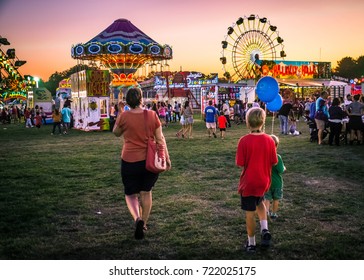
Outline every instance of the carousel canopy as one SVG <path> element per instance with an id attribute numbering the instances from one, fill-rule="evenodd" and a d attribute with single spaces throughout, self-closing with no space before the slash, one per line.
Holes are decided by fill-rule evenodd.
<path id="1" fill-rule="evenodd" d="M 110 42 L 120 42 L 126 45 L 131 42 L 136 42 L 141 43 L 145 45 L 154 44 L 158 43 L 152 39 L 135 26 L 127 19 L 119 19 L 114 21 L 111 25 L 95 37 L 86 43 L 87 44 L 97 42 L 104 44 Z"/>
<path id="2" fill-rule="evenodd" d="M 123 19 L 119 19 L 114 21 L 111 25 L 95 37 L 84 44 L 77 44 L 71 48 L 72 57 L 76 59 L 98 61 L 102 63 L 106 67 L 112 69 L 128 69 L 132 71 L 125 71 L 127 72 L 132 72 L 134 71 L 145 63 L 151 61 L 159 61 L 172 59 L 172 50 L 170 46 L 166 45 L 160 45 L 132 24 L 129 20 Z"/>

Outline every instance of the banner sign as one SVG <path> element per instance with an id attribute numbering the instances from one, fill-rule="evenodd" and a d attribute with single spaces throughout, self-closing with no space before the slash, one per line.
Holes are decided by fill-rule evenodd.
<path id="1" fill-rule="evenodd" d="M 302 61 L 283 61 L 277 60 L 275 61 L 262 61 L 261 70 L 262 76 L 272 76 L 276 78 L 287 79 L 311 79 L 318 78 L 327 79 L 331 77 L 331 62 L 324 62 Z"/>

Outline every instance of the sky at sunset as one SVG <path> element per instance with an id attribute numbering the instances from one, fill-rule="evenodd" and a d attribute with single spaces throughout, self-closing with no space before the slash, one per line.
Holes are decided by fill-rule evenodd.
<path id="1" fill-rule="evenodd" d="M 279 34 L 284 40 L 284 49 L 287 55 L 286 60 L 329 61 L 333 66 L 346 55 L 355 59 L 364 54 L 364 37 L 362 33 L 364 4 L 364 0 L 303 0 L 299 1 L 289 0 L 226 0 L 222 1 L 206 0 L 142 0 L 138 1 L 116 0 L 99 1 L 91 0 L 64 0 L 60 1 L 38 0 L 27 1 L 21 0 L 0 0 L 0 36 L 7 38 L 11 46 L 1 46 L 2 49 L 15 48 L 17 57 L 28 62 L 20 68 L 20 74 L 38 76 L 46 82 L 51 74 L 69 69 L 78 62 L 71 57 L 71 46 L 80 43 L 85 43 L 98 34 L 119 18 L 126 18 L 158 43 L 173 46 L 173 60 L 169 63 L 172 71 L 183 70 L 222 74 L 222 67 L 219 59 L 221 55 L 221 43 L 229 27 L 240 17 L 256 14 L 260 17 L 267 17 L 271 24 L 277 26 Z"/>

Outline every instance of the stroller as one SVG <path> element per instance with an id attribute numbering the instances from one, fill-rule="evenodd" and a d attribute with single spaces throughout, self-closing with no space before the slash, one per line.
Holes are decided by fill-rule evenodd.
<path id="1" fill-rule="evenodd" d="M 310 132 L 310 142 L 317 142 L 318 140 L 318 131 L 315 120 L 309 119 L 311 118 L 306 118 L 306 122 L 309 128 Z M 325 139 L 329 132 L 327 129 L 327 125 L 325 125 L 325 129 L 323 131 L 323 138 L 321 139 Z"/>

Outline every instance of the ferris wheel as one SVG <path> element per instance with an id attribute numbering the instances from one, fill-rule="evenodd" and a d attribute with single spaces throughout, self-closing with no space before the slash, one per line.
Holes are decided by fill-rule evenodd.
<path id="1" fill-rule="evenodd" d="M 262 70 L 261 68 L 262 62 L 273 62 L 279 57 L 283 58 L 287 56 L 284 51 L 283 39 L 280 37 L 276 26 L 271 25 L 269 21 L 266 17 L 261 18 L 257 15 L 251 15 L 248 17 L 239 17 L 238 19 L 232 26 L 228 27 L 227 34 L 222 42 L 222 50 L 220 60 L 222 64 L 225 78 L 235 81 L 235 80 L 248 79 L 258 79 L 262 74 Z"/>

